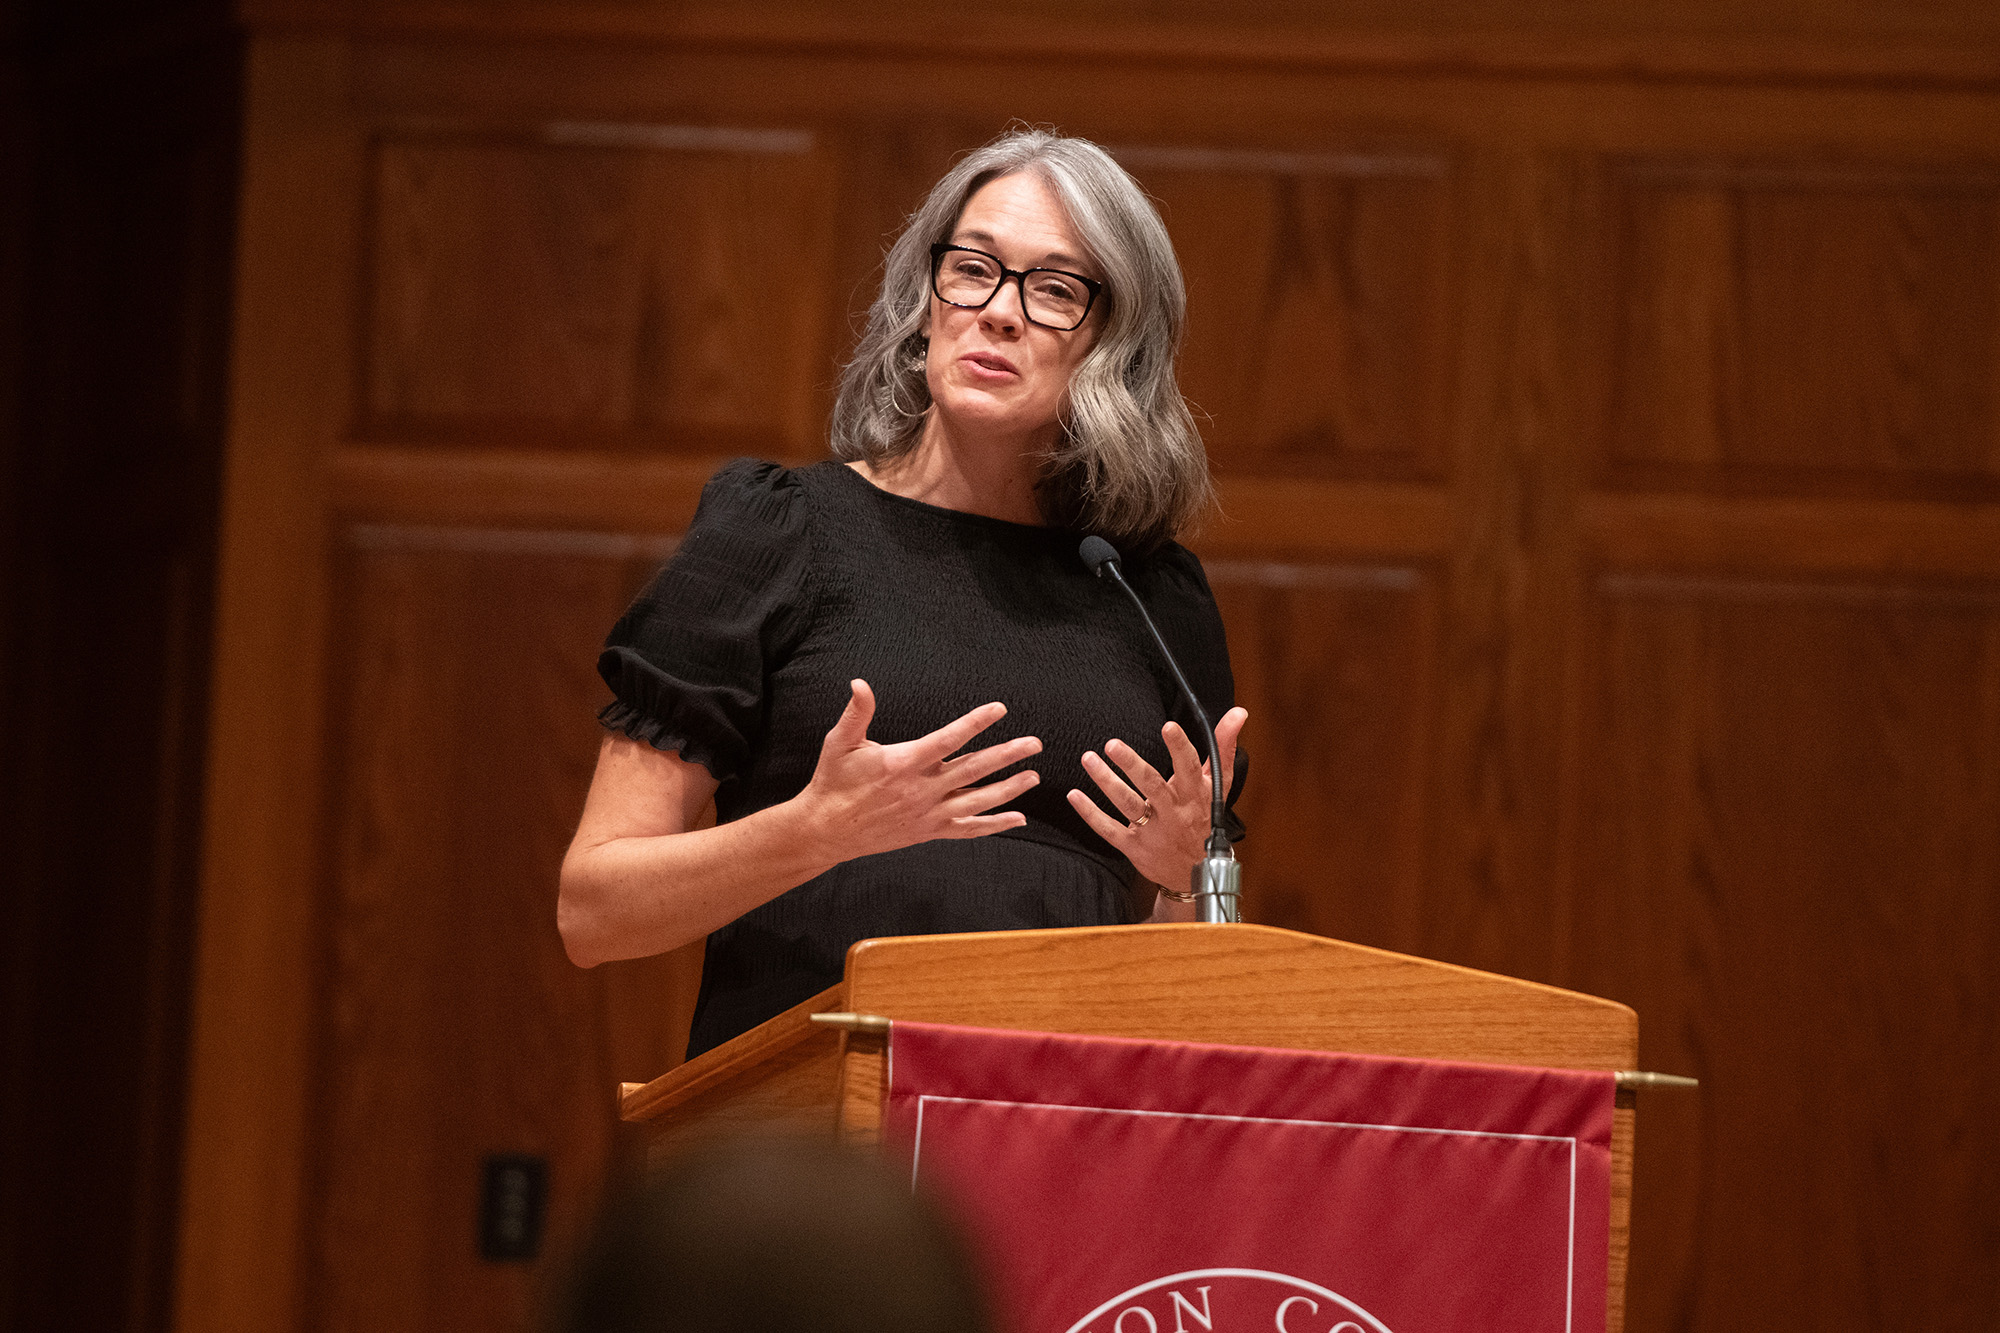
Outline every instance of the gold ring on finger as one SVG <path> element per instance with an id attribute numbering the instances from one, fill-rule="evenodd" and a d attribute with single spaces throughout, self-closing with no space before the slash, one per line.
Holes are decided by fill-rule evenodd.
<path id="1" fill-rule="evenodd" d="M 1142 813 L 1136 818 L 1131 821 L 1128 827 L 1135 829 L 1143 827 L 1152 819 L 1156 811 L 1150 799 L 1144 799 L 1142 806 Z"/>

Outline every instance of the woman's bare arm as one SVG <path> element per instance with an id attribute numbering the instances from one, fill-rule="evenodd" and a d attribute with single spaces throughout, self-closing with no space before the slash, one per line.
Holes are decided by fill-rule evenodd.
<path id="1" fill-rule="evenodd" d="M 1003 704 L 987 704 L 919 740 L 884 747 L 866 738 L 875 703 L 867 683 L 856 680 L 846 710 L 827 736 L 812 780 L 798 797 L 726 824 L 696 831 L 691 826 L 719 786 L 704 767 L 619 735 L 605 738 L 579 827 L 562 866 L 557 922 L 570 958 L 581 966 L 666 952 L 694 940 L 844 861 L 933 839 L 983 837 L 1026 822 L 1018 812 L 985 813 L 1018 797 L 1040 780 L 1032 769 L 982 786 L 982 779 L 1042 749 L 1032 736 L 950 757 L 1006 714 Z"/>

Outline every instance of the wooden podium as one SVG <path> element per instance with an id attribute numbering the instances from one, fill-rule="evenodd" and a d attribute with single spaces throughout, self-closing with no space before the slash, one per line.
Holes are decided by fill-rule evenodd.
<path id="1" fill-rule="evenodd" d="M 623 1084 L 619 1111 L 655 1153 L 709 1133 L 778 1122 L 813 1125 L 864 1143 L 878 1137 L 886 1073 L 884 1034 L 814 1022 L 813 1014 L 841 1013 L 998 1028 L 1621 1071 L 1636 1068 L 1637 1015 L 1625 1005 L 1553 987 L 1291 931 L 1259 926 L 1174 924 L 884 938 L 861 941 L 849 951 L 844 982 L 647 1084 Z M 1633 1094 L 1621 1090 L 1613 1125 L 1608 1329 L 1622 1331 L 1634 1119 Z"/>

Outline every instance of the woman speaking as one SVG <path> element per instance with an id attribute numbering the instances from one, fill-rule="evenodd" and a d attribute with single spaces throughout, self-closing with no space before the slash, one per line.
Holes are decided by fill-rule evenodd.
<path id="1" fill-rule="evenodd" d="M 570 958 L 582 965 L 659 953 L 708 936 L 690 1057 L 839 982 L 848 946 L 870 936 L 1192 919 L 1186 888 L 1209 829 L 1209 783 L 1194 723 L 1132 606 L 1086 571 L 1076 552 L 1083 533 L 1108 537 L 1215 725 L 1218 759 L 1237 787 L 1236 742 L 1247 715 L 1236 707 L 1221 622 L 1197 559 L 1171 539 L 1209 500 L 1206 457 L 1173 376 L 1185 291 L 1164 225 L 1134 182 L 1103 150 L 1084 140 L 1030 130 L 1008 134 L 964 159 L 938 183 L 892 248 L 865 333 L 843 376 L 831 430 L 834 461 L 796 469 L 739 460 L 714 475 L 679 551 L 612 630 L 598 668 L 615 696 L 583 816 L 562 868 L 558 921 Z M 718 823 L 693 827 L 712 798 Z"/>

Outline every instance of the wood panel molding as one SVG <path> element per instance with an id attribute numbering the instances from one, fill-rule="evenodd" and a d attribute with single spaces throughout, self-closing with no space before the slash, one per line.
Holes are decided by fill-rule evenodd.
<path id="1" fill-rule="evenodd" d="M 687 526 L 707 478 L 731 455 L 692 458 L 578 450 L 564 452 L 359 445 L 340 448 L 328 460 L 329 498 L 336 511 L 358 521 L 492 527 L 546 527 L 676 534 Z"/>
<path id="2" fill-rule="evenodd" d="M 1340 482 L 1226 476 L 1219 479 L 1217 510 L 1184 540 L 1205 558 L 1316 556 L 1348 555 L 1387 562 L 1441 558 L 1450 551 L 1456 512 L 1451 492 L 1414 484 Z"/>
<path id="3" fill-rule="evenodd" d="M 1703 569 L 1830 574 L 1884 574 L 1917 577 L 1980 579 L 2000 578 L 2000 504 L 1793 498 L 1732 498 L 1674 494 L 1632 495 L 1599 493 L 1585 497 L 1579 506 L 1583 539 L 1596 559 L 1619 570 Z"/>
<path id="4" fill-rule="evenodd" d="M 183 1330 L 295 1329 L 300 1309 L 299 1265 L 309 1217 L 307 1120 L 317 1014 L 317 898 L 323 884 L 322 787 L 327 666 L 322 649 L 328 621 L 322 481 L 325 445 L 336 436 L 348 396 L 343 378 L 300 373 L 300 367 L 344 367 L 349 346 L 358 178 L 351 140 L 325 109 L 338 104 L 346 64 L 337 50 L 269 46 L 251 50 L 232 360 L 195 1002 L 174 1326 Z M 288 247 L 258 243 L 272 235 L 288 238 Z"/>
<path id="5" fill-rule="evenodd" d="M 675 534 L 691 519 L 703 485 L 730 454 L 691 458 L 580 450 L 559 453 L 520 449 L 444 449 L 372 444 L 345 446 L 333 452 L 327 466 L 329 502 L 343 516 L 366 522 L 483 527 L 545 527 Z M 1350 555 L 1378 561 L 1440 559 L 1450 551 L 1455 508 L 1449 492 L 1419 485 L 1225 477 L 1218 482 L 1219 505 L 1186 539 L 1205 558 Z"/>
<path id="6" fill-rule="evenodd" d="M 1154 6 L 1123 15 L 1078 16 L 1025 5 L 1006 16 L 1009 50 L 1026 55 L 1147 65 L 1191 65 L 1304 70 L 1339 74 L 1418 73 L 1491 78 L 1547 78 L 1724 83 L 1860 84 L 1991 89 L 2000 85 L 2000 26 L 1966 5 L 1954 40 L 1882 23 L 1874 30 L 1853 23 L 1850 10 L 1797 32 L 1729 31 L 1696 15 L 1675 25 L 1671 15 L 1607 32 L 1600 17 L 1506 27 L 1485 8 L 1437 3 L 1428 23 L 1407 11 L 1351 19 L 1344 29 L 1300 22 L 1279 5 L 1268 16 L 1240 12 L 1227 22 L 1204 17 L 1162 17 Z M 983 58 L 992 50 L 988 33 L 967 31 L 943 5 L 929 12 L 635 3 L 478 4 L 460 0 L 244 0 L 240 12 L 254 31 L 272 35 L 338 32 L 361 37 L 442 39 L 583 40 L 680 46 L 786 48 L 814 53 Z"/>

